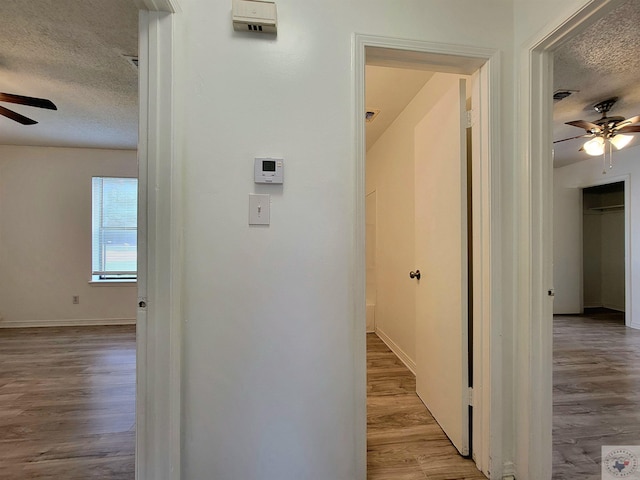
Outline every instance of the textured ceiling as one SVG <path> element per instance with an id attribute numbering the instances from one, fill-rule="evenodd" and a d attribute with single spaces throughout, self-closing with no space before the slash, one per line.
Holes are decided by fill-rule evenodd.
<path id="1" fill-rule="evenodd" d="M 64 146 L 137 149 L 137 69 L 122 55 L 137 55 L 138 27 L 138 12 L 132 0 L 0 0 L 0 92 L 46 98 L 57 104 L 58 112 L 6 103 L 1 105 L 40 122 L 32 126 L 24 126 L 0 116 L 0 144 Z"/>
<path id="2" fill-rule="evenodd" d="M 607 115 L 627 118 L 640 114 L 640 0 L 629 0 L 570 40 L 556 51 L 554 57 L 554 92 L 560 88 L 580 91 L 554 104 L 554 141 L 586 133 L 577 127 L 564 125 L 564 122 L 582 119 L 589 121 L 597 120 L 601 115 L 593 110 L 593 105 L 603 100 L 613 97 L 619 97 L 618 101 Z M 555 166 L 562 166 L 589 158 L 586 153 L 578 151 L 586 139 L 575 139 L 554 145 Z M 640 145 L 640 138 L 636 138 L 629 147 Z"/>
<path id="3" fill-rule="evenodd" d="M 137 55 L 137 10 L 131 0 L 0 0 L 0 92 L 48 98 L 58 105 L 58 112 L 4 103 L 2 105 L 38 121 L 37 125 L 23 126 L 0 116 L 0 144 L 71 146 L 102 148 L 137 148 L 137 71 L 122 55 Z M 564 122 L 579 119 L 594 120 L 600 117 L 591 107 L 596 103 L 613 95 L 621 98 L 609 114 L 627 117 L 640 114 L 640 6 L 640 0 L 630 0 L 555 51 L 554 89 L 570 89 L 580 91 L 554 105 L 554 140 L 581 134 L 577 127 L 565 126 Z M 578 151 L 582 142 L 578 139 L 554 145 L 556 167 L 587 158 L 586 154 Z M 383 100 L 372 100 L 379 108 Z M 382 114 L 373 124 L 383 119 Z"/>

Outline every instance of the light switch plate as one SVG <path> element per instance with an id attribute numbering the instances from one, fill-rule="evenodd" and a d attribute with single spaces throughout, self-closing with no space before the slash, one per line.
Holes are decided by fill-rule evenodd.
<path id="1" fill-rule="evenodd" d="M 249 225 L 270 225 L 270 194 L 249 194 Z"/>

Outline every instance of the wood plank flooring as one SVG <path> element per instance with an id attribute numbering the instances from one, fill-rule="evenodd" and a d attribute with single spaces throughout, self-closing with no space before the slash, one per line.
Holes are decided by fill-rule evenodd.
<path id="1" fill-rule="evenodd" d="M 0 478 L 7 480 L 47 479 L 66 480 L 86 480 L 93 479 L 134 480 L 135 429 L 135 326 L 109 326 L 107 327 L 0 329 Z"/>
<path id="2" fill-rule="evenodd" d="M 487 479 L 476 467 L 472 461 L 461 457 L 415 393 L 415 377 L 382 341 L 374 334 L 367 334 L 367 415 L 368 419 L 367 442 L 368 457 L 367 476 L 368 480 L 482 480 Z"/>
<path id="3" fill-rule="evenodd" d="M 640 331 L 624 327 L 624 314 L 608 311 L 603 311 L 583 316 L 555 316 L 554 321 L 554 374 L 553 457 L 553 480 L 601 480 L 601 445 L 640 445 Z"/>
<path id="4" fill-rule="evenodd" d="M 135 327 L 100 327 L 27 329 L 0 329 L 0 477 L 9 480 L 44 479 L 101 479 L 132 480 L 134 476 L 135 408 Z M 554 480 L 600 479 L 600 446 L 605 445 L 640 445 L 640 331 L 625 328 L 620 315 L 597 314 L 587 317 L 559 316 L 554 322 Z M 415 378 L 376 335 L 370 333 L 367 337 L 368 358 L 368 479 L 373 480 L 440 480 L 485 479 L 473 463 L 459 456 L 415 394 Z"/>

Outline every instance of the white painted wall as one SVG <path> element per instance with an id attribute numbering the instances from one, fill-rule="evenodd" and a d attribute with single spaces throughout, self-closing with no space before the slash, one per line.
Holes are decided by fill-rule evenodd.
<path id="1" fill-rule="evenodd" d="M 565 186 L 565 182 L 572 179 L 565 175 L 563 169 L 554 169 L 554 176 L 553 225 L 554 235 L 554 282 L 555 296 L 554 301 L 554 314 L 561 314 L 578 313 L 582 311 L 581 282 L 583 265 L 582 260 L 582 237 L 580 233 L 583 219 L 582 212 L 582 190 L 575 184 L 571 187 Z M 583 246 L 595 251 L 599 250 L 599 245 L 593 245 L 589 243 Z M 585 290 L 584 294 L 590 297 L 599 293 Z M 592 228 L 591 223 L 586 228 Z M 599 240 L 599 236 L 593 238 Z M 594 274 L 590 270 L 589 275 Z"/>
<path id="2" fill-rule="evenodd" d="M 549 61 L 543 65 L 536 63 L 537 57 L 532 51 L 540 41 L 553 35 L 558 28 L 591 0 L 569 0 L 561 2 L 550 0 L 514 0 L 514 35 L 515 59 L 513 74 L 517 89 L 514 96 L 513 134 L 516 139 L 512 154 L 513 168 L 502 170 L 503 186 L 501 201 L 508 203 L 510 198 L 516 202 L 513 206 L 506 206 L 500 222 L 505 235 L 501 238 L 500 253 L 503 278 L 507 284 L 511 278 L 517 288 L 512 300 L 502 292 L 500 300 L 503 304 L 502 335 L 513 342 L 506 342 L 502 360 L 503 378 L 508 379 L 502 404 L 505 418 L 511 419 L 502 424 L 505 442 L 513 439 L 512 445 L 504 443 L 504 452 L 500 450 L 492 452 L 492 460 L 505 464 L 505 472 L 520 480 L 548 480 L 551 476 L 552 446 L 552 300 L 542 293 L 551 286 L 551 213 L 545 202 L 551 193 L 551 166 L 541 152 L 542 146 L 538 126 L 547 123 L 540 99 L 542 91 L 540 83 L 550 82 Z M 510 98 L 504 98 L 504 104 L 510 104 Z"/>
<path id="3" fill-rule="evenodd" d="M 375 308 L 377 293 L 376 268 L 377 258 L 376 252 L 377 232 L 377 195 L 375 190 L 367 193 L 365 201 L 365 240 L 366 244 L 365 248 L 366 282 L 366 328 L 367 332 L 375 332 Z"/>
<path id="4" fill-rule="evenodd" d="M 541 31 L 545 31 L 557 24 L 558 19 L 563 19 L 569 17 L 589 3 L 589 0 L 564 0 L 561 4 L 554 0 L 513 0 L 514 16 L 514 36 L 517 47 L 532 39 Z"/>
<path id="5" fill-rule="evenodd" d="M 640 284 L 638 280 L 640 273 L 633 268 L 640 260 L 640 237 L 637 233 L 640 229 L 640 219 L 634 213 L 640 203 L 640 148 L 634 147 L 614 152 L 614 168 L 605 175 L 602 174 L 602 161 L 599 156 L 554 170 L 554 280 L 556 291 L 554 306 L 554 313 L 572 313 L 579 312 L 581 307 L 580 288 L 581 265 L 582 259 L 580 249 L 575 247 L 582 243 L 580 222 L 582 217 L 581 204 L 582 187 L 624 179 L 628 174 L 629 204 L 624 207 L 630 210 L 631 223 L 630 228 L 631 274 L 631 299 L 640 298 Z M 640 327 L 640 302 L 632 302 L 631 311 L 631 324 Z M 607 215 L 605 220 L 619 223 L 619 219 Z M 607 233 L 603 227 L 603 238 L 608 239 Z M 618 304 L 618 300 L 611 300 L 613 304 Z"/>
<path id="6" fill-rule="evenodd" d="M 367 279 L 366 286 L 366 300 L 367 304 L 375 305 L 376 301 L 376 269 L 377 257 L 376 253 L 377 229 L 377 195 L 375 190 L 367 193 L 365 203 L 366 214 L 365 223 L 366 246 L 365 249 L 366 275 Z"/>
<path id="7" fill-rule="evenodd" d="M 583 295 L 583 301 L 578 311 L 562 313 L 582 313 L 582 307 L 602 307 L 602 215 L 589 212 L 583 214 L 582 257 L 582 264 L 583 268 L 582 275 L 577 277 L 577 287 L 580 288 L 581 279 L 582 277 Z M 580 245 L 577 245 L 573 247 L 580 250 Z M 572 284 L 571 287 L 576 288 Z"/>
<path id="8" fill-rule="evenodd" d="M 602 270 L 602 306 L 621 311 L 625 311 L 625 239 L 624 230 L 625 216 L 623 211 L 617 211 L 602 214 L 602 233 L 601 256 L 602 262 L 601 266 Z"/>
<path id="9" fill-rule="evenodd" d="M 0 326 L 16 326 L 135 322 L 137 293 L 135 286 L 122 286 L 97 287 L 87 284 L 91 277 L 91 176 L 137 176 L 136 151 L 29 147 L 1 145 L 0 150 L 0 315 L 3 319 Z M 80 295 L 80 305 L 71 304 L 73 295 Z"/>
<path id="10" fill-rule="evenodd" d="M 233 33 L 228 2 L 190 0 L 174 20 L 180 32 L 175 45 L 177 62 L 176 98 L 181 134 L 179 152 L 185 163 L 184 301 L 183 474 L 186 479 L 206 478 L 354 480 L 364 451 L 356 450 L 356 413 L 365 400 L 354 387 L 356 368 L 354 335 L 364 335 L 364 325 L 354 331 L 355 302 L 365 302 L 353 294 L 353 280 L 363 273 L 353 271 L 356 187 L 354 149 L 352 41 L 355 32 L 504 49 L 505 72 L 511 72 L 512 12 L 509 2 L 466 0 L 446 3 L 433 0 L 371 0 L 307 2 L 278 0 L 278 37 Z M 284 187 L 255 187 L 252 177 L 253 157 L 260 155 L 283 155 L 286 165 Z M 272 193 L 271 226 L 251 229 L 247 224 L 248 192 Z M 502 94 L 511 95 L 511 73 L 505 73 Z M 510 148 L 510 135 L 504 135 L 505 154 Z"/>

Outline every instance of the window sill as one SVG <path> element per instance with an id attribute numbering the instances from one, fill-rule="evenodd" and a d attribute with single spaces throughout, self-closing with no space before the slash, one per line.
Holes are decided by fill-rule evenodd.
<path id="1" fill-rule="evenodd" d="M 137 281 L 133 280 L 92 280 L 88 282 L 90 286 L 95 287 L 95 286 L 102 287 L 132 287 L 137 286 Z"/>

